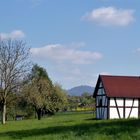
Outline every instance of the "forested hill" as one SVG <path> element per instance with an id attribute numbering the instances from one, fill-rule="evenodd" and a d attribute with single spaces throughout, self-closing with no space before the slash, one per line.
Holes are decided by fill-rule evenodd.
<path id="1" fill-rule="evenodd" d="M 68 90 L 67 91 L 69 95 L 74 96 L 79 96 L 86 92 L 86 93 L 93 94 L 94 90 L 94 87 L 89 86 L 85 85 L 81 85 L 81 86 L 74 87 Z"/>

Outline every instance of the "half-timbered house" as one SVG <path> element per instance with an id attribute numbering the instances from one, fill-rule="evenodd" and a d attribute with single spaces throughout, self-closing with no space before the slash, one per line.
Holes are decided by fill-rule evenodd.
<path id="1" fill-rule="evenodd" d="M 140 77 L 132 76 L 115 76 L 103 75 L 99 75 L 95 89 L 93 96 L 96 100 L 96 118 L 99 119 L 105 119 L 124 118 L 138 118 L 140 115 Z"/>

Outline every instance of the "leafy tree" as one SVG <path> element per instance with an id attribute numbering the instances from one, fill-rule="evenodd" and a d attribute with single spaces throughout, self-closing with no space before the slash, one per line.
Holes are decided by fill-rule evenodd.
<path id="1" fill-rule="evenodd" d="M 2 124 L 5 124 L 6 120 L 6 110 L 8 102 L 11 102 L 12 98 L 12 95 L 18 92 L 19 92 L 19 88 L 21 84 L 20 80 L 21 81 L 28 70 L 29 62 L 28 64 L 29 49 L 27 49 L 26 45 L 23 41 L 17 40 L 12 40 L 8 39 L 10 40 L 0 40 L 0 98 L 2 114 Z"/>
<path id="2" fill-rule="evenodd" d="M 95 103 L 94 99 L 91 94 L 90 94 L 86 92 L 82 94 L 80 98 L 80 104 L 81 102 L 80 106 L 82 107 L 89 108 L 93 108 L 94 107 L 94 103 Z"/>
<path id="3" fill-rule="evenodd" d="M 55 98 L 54 99 L 55 111 L 59 111 L 60 110 L 64 111 L 67 110 L 68 106 L 68 98 L 67 94 L 65 90 L 63 90 L 61 85 L 57 83 L 55 83 L 54 86 L 54 92 L 55 90 L 54 94 L 55 92 L 54 96 Z"/>
<path id="4" fill-rule="evenodd" d="M 34 114 L 34 109 L 29 103 L 28 105 L 28 101 L 27 101 L 25 97 L 24 99 L 24 95 L 23 97 L 21 93 L 20 96 L 19 94 L 16 100 L 13 105 L 13 106 L 10 111 L 12 116 L 12 110 L 14 114 L 14 118 L 15 120 L 16 116 L 23 116 L 27 118 L 29 118 L 33 116 Z"/>
<path id="5" fill-rule="evenodd" d="M 48 76 L 48 75 L 45 69 L 37 65 L 34 65 L 32 69 L 32 71 L 29 77 L 27 84 L 24 86 L 23 91 L 25 94 L 25 96 L 30 104 L 34 107 L 38 117 L 38 120 L 42 119 L 41 118 L 42 111 L 44 108 L 51 109 L 52 107 L 52 103 L 51 105 L 52 99 L 52 95 L 54 91 L 53 90 L 53 86 L 52 82 Z"/>

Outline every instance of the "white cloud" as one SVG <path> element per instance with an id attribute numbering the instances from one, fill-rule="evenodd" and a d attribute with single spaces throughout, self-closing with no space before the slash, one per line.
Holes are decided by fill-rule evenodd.
<path id="1" fill-rule="evenodd" d="M 100 52 L 96 52 L 89 50 L 84 50 L 87 48 L 83 48 L 87 45 L 86 44 L 82 42 L 83 43 L 73 43 L 65 45 L 59 44 L 53 44 L 47 45 L 43 47 L 37 48 L 31 48 L 31 56 L 34 62 L 42 65 L 46 68 L 53 81 L 55 81 L 61 83 L 64 87 L 65 88 L 69 88 L 78 85 L 93 85 L 94 83 L 94 78 L 93 74 L 94 72 L 94 68 L 92 71 L 92 67 L 97 64 L 95 63 L 98 61 L 103 57 L 101 53 Z M 88 63 L 88 67 L 87 65 Z"/>
<path id="2" fill-rule="evenodd" d="M 138 48 L 133 52 L 140 53 L 140 48 Z"/>
<path id="3" fill-rule="evenodd" d="M 26 37 L 25 36 L 24 32 L 20 30 L 15 30 L 9 33 L 0 33 L 0 39 L 10 39 L 8 38 L 14 39 L 18 39 Z"/>
<path id="4" fill-rule="evenodd" d="M 124 26 L 128 25 L 134 21 L 134 15 L 133 17 L 134 10 L 128 9 L 118 9 L 114 7 L 104 7 L 96 9 L 95 9 L 90 12 L 86 13 L 82 18 L 85 20 L 92 21 L 90 22 L 95 22 L 101 25 L 107 26 L 111 25 L 112 26 Z"/>
<path id="5" fill-rule="evenodd" d="M 98 60 L 102 58 L 102 54 L 98 52 L 88 51 L 84 51 L 79 49 L 79 46 L 74 48 L 75 47 L 69 47 L 59 44 L 53 44 L 51 45 L 47 45 L 43 47 L 39 48 L 31 48 L 31 53 L 33 58 L 41 60 L 48 60 L 48 59 L 55 62 L 60 63 L 65 63 L 82 64 L 89 64 L 93 63 Z"/>
<path id="6" fill-rule="evenodd" d="M 139 55 L 140 53 L 140 48 L 134 48 L 136 49 L 132 50 L 132 53 Z"/>

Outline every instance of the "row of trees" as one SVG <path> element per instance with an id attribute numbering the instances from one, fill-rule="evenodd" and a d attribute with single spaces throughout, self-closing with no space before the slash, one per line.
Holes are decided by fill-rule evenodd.
<path id="1" fill-rule="evenodd" d="M 57 84 L 53 85 L 45 69 L 37 65 L 33 65 L 33 68 L 31 65 L 29 58 L 29 54 L 30 52 L 28 48 L 24 42 L 19 40 L 12 40 L 8 39 L 10 40 L 0 40 L 0 102 L 1 116 L 2 124 L 5 124 L 7 113 L 7 106 L 9 110 L 8 112 L 12 112 L 11 110 L 17 106 L 17 103 L 25 105 L 25 104 L 31 106 L 36 112 L 39 120 L 40 118 L 41 120 L 41 115 L 43 111 L 48 112 L 53 112 L 57 110 L 62 109 L 65 105 L 66 99 L 66 95 L 62 89 L 60 85 Z"/>
<path id="2" fill-rule="evenodd" d="M 40 120 L 43 115 L 48 114 L 53 114 L 59 110 L 64 111 L 81 106 L 86 106 L 90 104 L 91 104 L 92 100 L 91 101 L 91 96 L 87 96 L 86 94 L 80 97 L 74 97 L 68 96 L 65 90 L 63 90 L 61 86 L 57 83 L 53 84 L 46 71 L 43 67 L 38 66 L 37 64 L 33 65 L 31 63 L 29 59 L 30 50 L 28 48 L 24 42 L 19 40 L 0 40 L 0 107 L 2 124 L 5 124 L 8 114 L 11 118 L 11 115 L 14 119 L 16 115 L 21 114 L 25 116 L 29 116 L 33 114 L 33 113 L 37 114 L 37 118 Z"/>

